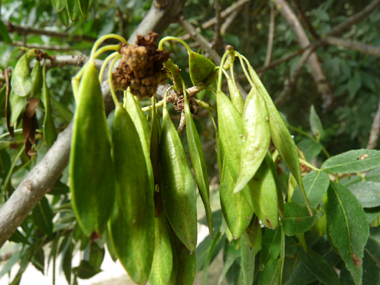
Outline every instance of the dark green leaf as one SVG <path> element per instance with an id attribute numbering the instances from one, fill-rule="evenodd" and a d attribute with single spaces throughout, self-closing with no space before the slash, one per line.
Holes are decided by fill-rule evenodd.
<path id="1" fill-rule="evenodd" d="M 311 249 L 309 247 L 306 254 L 301 248 L 300 251 L 300 259 L 309 272 L 313 274 L 320 282 L 327 285 L 332 284 L 339 284 L 339 280 L 334 271 L 326 261 L 318 254 Z"/>
<path id="2" fill-rule="evenodd" d="M 66 279 L 69 284 L 71 283 L 71 279 L 72 261 L 72 257 L 74 246 L 75 245 L 71 242 L 70 242 L 68 247 L 64 253 L 63 252 L 62 267 L 63 271 Z"/>
<path id="3" fill-rule="evenodd" d="M 355 196 L 362 206 L 368 208 L 380 206 L 380 183 L 378 182 L 362 181 L 364 182 L 357 183 L 350 186 L 348 188 Z"/>
<path id="4" fill-rule="evenodd" d="M 208 236 L 197 246 L 196 251 L 196 264 L 197 272 L 203 270 L 203 267 L 205 262 L 209 255 L 211 249 L 212 253 L 210 263 L 211 264 L 218 254 L 223 247 L 225 238 L 226 238 L 224 234 L 221 239 L 218 240 L 216 245 L 212 248 L 213 242 L 216 241 L 209 236 Z M 214 231 L 217 232 L 218 230 Z"/>
<path id="5" fill-rule="evenodd" d="M 48 201 L 44 196 L 41 200 L 32 211 L 32 217 L 35 224 L 42 232 L 51 237 L 52 236 L 53 226 L 52 220 L 53 218 L 53 214 Z"/>
<path id="6" fill-rule="evenodd" d="M 0 41 L 3 42 L 8 43 L 12 43 L 12 39 L 10 37 L 8 33 L 7 28 L 3 22 L 3 21 L 0 20 Z"/>
<path id="7" fill-rule="evenodd" d="M 338 250 L 346 266 L 352 275 L 356 284 L 362 284 L 362 276 L 363 272 L 362 267 L 362 259 L 364 255 L 364 250 L 369 234 L 369 228 L 364 211 L 360 204 L 352 193 L 348 189 L 341 185 L 333 182 L 331 182 L 328 192 L 328 201 L 326 210 L 327 218 L 331 239 L 334 245 Z"/>
<path id="8" fill-rule="evenodd" d="M 79 4 L 79 0 L 66 0 L 66 4 L 67 12 L 71 21 L 74 22 L 80 14 L 81 13 Z"/>
<path id="9" fill-rule="evenodd" d="M 349 92 L 351 100 L 352 99 L 353 99 L 361 87 L 362 83 L 361 82 L 361 77 L 359 72 L 357 71 L 356 70 L 353 77 L 351 77 L 347 84 L 347 88 Z"/>
<path id="10" fill-rule="evenodd" d="M 310 115 L 309 119 L 311 128 L 312 131 L 317 140 L 318 141 L 319 141 L 323 133 L 323 131 L 322 124 L 318 115 L 315 110 L 314 105 L 312 105 L 310 111 Z"/>
<path id="11" fill-rule="evenodd" d="M 260 262 L 263 266 L 264 265 L 271 259 L 276 259 L 280 253 L 281 239 L 281 227 L 279 226 L 276 230 L 272 230 L 267 228 L 266 227 L 262 242 L 262 248 L 260 258 Z"/>
<path id="12" fill-rule="evenodd" d="M 0 178 L 5 179 L 8 173 L 11 166 L 11 160 L 10 156 L 6 150 L 2 150 L 0 144 Z M 10 143 L 12 143 L 11 141 Z"/>
<path id="13" fill-rule="evenodd" d="M 238 256 L 232 256 L 230 255 L 225 259 L 223 269 L 220 276 L 218 281 L 218 285 L 222 284 L 224 278 L 229 271 L 231 267 L 234 263 L 237 257 Z"/>
<path id="14" fill-rule="evenodd" d="M 81 264 L 77 267 L 73 268 L 73 273 L 78 277 L 82 279 L 88 279 L 94 276 L 100 272 L 102 271 L 99 269 L 95 269 L 90 265 L 89 261 L 83 260 L 79 263 Z"/>
<path id="15" fill-rule="evenodd" d="M 9 97 L 10 102 L 11 114 L 10 121 L 12 125 L 12 126 L 17 127 L 17 124 L 20 120 L 25 109 L 27 101 L 27 99 L 28 98 L 19 96 L 13 92 L 13 90 L 12 88 L 10 95 L 10 99 Z"/>
<path id="16" fill-rule="evenodd" d="M 321 143 L 315 141 L 315 140 L 308 139 L 304 139 L 298 143 L 298 146 L 305 156 L 306 160 L 310 162 L 313 159 L 321 152 L 322 148 L 322 147 Z"/>
<path id="17" fill-rule="evenodd" d="M 380 166 L 380 151 L 374 150 L 361 149 L 359 150 L 352 150 L 332 157 L 325 161 L 321 168 L 325 171 L 336 173 L 354 173 L 366 171 L 373 169 Z"/>
<path id="18" fill-rule="evenodd" d="M 374 259 L 372 253 L 366 249 L 364 254 L 363 265 L 363 272 L 364 270 L 363 277 L 363 284 L 379 285 L 380 283 L 380 270 L 378 260 Z"/>
<path id="19" fill-rule="evenodd" d="M 370 236 L 367 243 L 366 247 L 366 251 L 367 250 L 370 252 L 374 259 L 376 259 L 378 264 L 380 264 L 380 227 L 375 227 L 377 228 L 370 228 Z"/>
<path id="20" fill-rule="evenodd" d="M 313 216 L 309 215 L 307 207 L 297 202 L 289 202 L 285 204 L 285 216 L 283 220 L 283 225 L 285 234 L 289 236 L 294 235 L 298 233 L 303 233 L 307 231 L 313 227 L 318 220 L 323 214 L 323 212 L 318 210 L 313 209 Z"/>
<path id="21" fill-rule="evenodd" d="M 259 283 L 259 285 L 274 285 L 278 284 L 279 276 L 281 273 L 282 259 L 270 259 L 265 266 L 264 270 L 263 271 L 260 276 Z"/>
<path id="22" fill-rule="evenodd" d="M 310 273 L 302 262 L 298 262 L 296 266 L 294 268 L 290 277 L 285 284 L 288 285 L 305 285 L 310 284 L 316 280 L 318 279 Z"/>
<path id="23" fill-rule="evenodd" d="M 99 270 L 103 261 L 105 253 L 105 249 L 100 247 L 96 242 L 92 242 L 90 246 L 89 263 L 94 269 Z"/>
<path id="24" fill-rule="evenodd" d="M 380 216 L 380 207 L 376 207 L 372 208 L 368 208 L 364 209 L 365 211 L 365 212 L 367 219 L 368 223 L 369 223 L 373 222 L 376 218 Z"/>
<path id="25" fill-rule="evenodd" d="M 322 201 L 323 197 L 328 189 L 329 183 L 329 177 L 327 173 L 320 171 L 314 171 L 303 177 L 303 181 L 308 199 L 312 208 L 317 208 Z M 305 203 L 302 197 L 301 192 L 298 186 L 294 190 L 291 200 L 293 202 L 297 202 L 303 204 Z"/>
<path id="26" fill-rule="evenodd" d="M 16 242 L 14 243 L 19 243 L 30 244 L 30 243 L 24 235 L 18 230 L 17 229 L 9 239 L 9 241 Z"/>
<path id="27" fill-rule="evenodd" d="M 65 0 L 52 0 L 52 3 L 56 11 L 57 12 L 61 12 L 66 6 Z"/>
<path id="28" fill-rule="evenodd" d="M 361 177 L 354 175 L 355 176 L 350 176 L 344 177 L 341 179 L 339 179 L 339 183 L 343 185 L 348 188 L 351 185 L 358 183 L 362 181 Z"/>
<path id="29" fill-rule="evenodd" d="M 245 236 L 243 237 L 242 235 L 241 240 L 240 248 L 241 250 L 241 267 L 239 275 L 238 284 L 251 284 L 253 283 L 255 267 L 255 258 L 256 254 L 260 247 L 260 244 L 258 247 L 252 248 L 249 246 L 248 241 L 247 241 Z"/>
<path id="30" fill-rule="evenodd" d="M 70 22 L 68 14 L 67 9 L 63 9 L 62 11 L 58 12 L 58 16 L 62 24 L 66 27 L 68 27 L 70 24 Z"/>
<path id="31" fill-rule="evenodd" d="M 65 184 L 58 180 L 55 184 L 52 191 L 48 192 L 48 194 L 57 195 L 63 195 L 68 193 L 69 191 L 69 187 Z"/>
<path id="32" fill-rule="evenodd" d="M 44 251 L 42 247 L 35 252 L 33 257 L 31 261 L 32 263 L 38 271 L 39 270 L 43 275 L 44 273 L 45 265 L 44 267 L 45 258 Z"/>
<path id="33" fill-rule="evenodd" d="M 57 137 L 57 134 L 52 114 L 52 108 L 50 100 L 51 97 L 46 83 L 46 65 L 44 65 L 43 72 L 43 102 L 45 111 L 45 115 L 43 123 L 43 135 L 46 142 L 46 143 L 49 147 L 52 146 Z"/>
<path id="34" fill-rule="evenodd" d="M 86 17 L 90 2 L 89 0 L 79 0 L 79 4 L 81 13 L 83 17 Z"/>

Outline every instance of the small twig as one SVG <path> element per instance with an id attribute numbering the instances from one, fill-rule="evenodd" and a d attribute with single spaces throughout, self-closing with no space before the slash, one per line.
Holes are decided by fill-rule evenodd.
<path id="1" fill-rule="evenodd" d="M 83 47 L 78 49 L 73 49 L 72 47 L 68 46 L 56 46 L 46 45 L 32 44 L 28 44 L 23 42 L 17 41 L 13 41 L 12 44 L 8 43 L 10 45 L 23 47 L 40 49 L 47 50 L 64 51 L 68 51 L 84 49 Z"/>
<path id="2" fill-rule="evenodd" d="M 268 44 L 267 52 L 265 61 L 264 66 L 265 67 L 267 67 L 269 64 L 271 60 L 271 58 L 273 47 L 273 42 L 275 26 L 275 11 L 273 2 L 270 3 L 271 8 L 270 15 L 270 23 L 269 27 Z"/>
<path id="3" fill-rule="evenodd" d="M 328 44 L 347 48 L 358 51 L 364 53 L 373 55 L 379 58 L 380 58 L 380 47 L 365 44 L 361 42 L 351 40 L 328 36 L 328 37 L 324 38 L 324 42 L 328 43 Z"/>
<path id="4" fill-rule="evenodd" d="M 216 16 L 215 17 L 216 21 L 215 22 L 215 34 L 213 39 L 211 43 L 211 46 L 214 50 L 217 47 L 219 42 L 220 42 L 221 32 L 222 19 L 221 18 L 221 1 L 219 0 L 215 0 L 214 7 Z"/>
<path id="5" fill-rule="evenodd" d="M 227 31 L 230 27 L 236 18 L 241 12 L 243 10 L 244 6 L 242 5 L 231 13 L 225 20 L 221 27 L 220 31 L 221 35 L 227 34 L 226 33 Z"/>
<path id="6" fill-rule="evenodd" d="M 361 11 L 348 18 L 347 20 L 341 23 L 330 30 L 325 36 L 337 36 L 342 34 L 346 31 L 353 25 L 361 21 L 362 20 L 374 11 L 377 6 L 380 5 L 380 0 L 374 0 L 369 4 Z"/>
<path id="7" fill-rule="evenodd" d="M 374 118 L 373 121 L 370 132 L 369 141 L 366 148 L 369 149 L 375 149 L 377 145 L 377 141 L 379 137 L 380 131 L 380 102 L 378 105 L 378 108 Z"/>
<path id="8" fill-rule="evenodd" d="M 319 40 L 320 38 L 320 37 L 311 24 L 309 20 L 306 16 L 302 8 L 301 4 L 299 0 L 293 0 L 295 4 L 296 9 L 301 19 L 305 25 L 307 29 L 315 40 Z"/>
<path id="9" fill-rule="evenodd" d="M 179 126 L 178 125 L 177 132 L 180 134 L 182 134 L 186 126 L 186 117 L 185 112 L 181 112 L 181 116 Z"/>
<path id="10" fill-rule="evenodd" d="M 251 1 L 252 0 L 240 0 L 221 12 L 221 19 L 223 19 L 230 15 L 231 13 L 240 8 L 245 4 Z M 207 29 L 215 25 L 216 19 L 217 18 L 213 18 L 206 22 L 202 25 L 202 29 Z M 181 37 L 179 39 L 186 40 L 190 38 L 191 38 L 191 33 L 187 32 L 189 33 L 185 35 Z M 201 28 L 197 28 L 196 32 L 200 32 Z"/>
<path id="11" fill-rule="evenodd" d="M 315 46 L 311 46 L 313 47 L 308 48 L 302 55 L 292 76 L 287 83 L 284 88 L 279 97 L 276 98 L 274 102 L 276 106 L 278 106 L 282 104 L 287 98 L 289 96 L 296 86 L 296 84 L 300 74 L 300 72 L 308 59 L 315 49 Z"/>
<path id="12" fill-rule="evenodd" d="M 96 38 L 84 35 L 80 36 L 81 35 L 74 35 L 70 34 L 72 33 L 51 31 L 43 29 L 39 29 L 23 26 L 18 25 L 10 22 L 7 22 L 7 28 L 8 32 L 13 33 L 18 33 L 24 35 L 34 34 L 37 35 L 43 35 L 56 38 L 63 39 L 67 39 L 71 41 L 83 42 L 81 41 L 83 41 L 92 43 L 96 41 Z"/>

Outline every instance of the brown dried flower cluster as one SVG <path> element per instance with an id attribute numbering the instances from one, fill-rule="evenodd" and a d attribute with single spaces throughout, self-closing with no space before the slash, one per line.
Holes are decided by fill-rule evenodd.
<path id="1" fill-rule="evenodd" d="M 184 96 L 182 95 L 181 94 L 175 102 L 174 100 L 174 107 L 176 111 L 180 112 L 184 111 Z M 191 113 L 195 115 L 197 115 L 199 110 L 199 107 L 195 99 L 191 97 L 187 99 L 188 100 L 190 108 Z"/>
<path id="2" fill-rule="evenodd" d="M 113 83 L 116 89 L 126 90 L 129 86 L 133 94 L 141 99 L 148 97 L 152 97 L 155 93 L 159 84 L 166 83 L 167 73 L 162 64 L 169 59 L 169 53 L 165 50 L 156 50 L 156 42 L 158 34 L 152 32 L 148 32 L 148 36 L 144 37 L 140 35 L 137 36 L 136 45 L 124 45 L 119 51 L 122 55 L 122 59 L 119 65 L 113 73 Z"/>

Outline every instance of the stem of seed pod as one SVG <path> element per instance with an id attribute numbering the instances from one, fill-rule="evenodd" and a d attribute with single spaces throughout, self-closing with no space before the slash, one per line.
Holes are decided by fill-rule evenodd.
<path id="1" fill-rule="evenodd" d="M 108 64 L 109 61 L 120 53 L 117 52 L 115 52 L 113 53 L 106 58 L 103 63 L 99 74 L 99 82 L 103 81 L 102 80 L 105 69 Z"/>
<path id="2" fill-rule="evenodd" d="M 127 40 L 123 37 L 116 34 L 108 34 L 101 37 L 95 42 L 91 51 L 90 59 L 94 59 L 96 58 L 95 55 L 96 52 L 101 43 L 106 40 L 109 39 L 113 38 L 118 40 L 121 42 L 128 44 Z"/>
<path id="3" fill-rule="evenodd" d="M 222 78 L 223 66 L 227 56 L 230 52 L 231 51 L 227 50 L 226 51 L 223 55 L 222 59 L 221 60 L 219 71 L 218 81 L 217 88 L 217 92 L 220 92 L 222 88 Z"/>
<path id="4" fill-rule="evenodd" d="M 252 88 L 255 86 L 251 78 L 251 77 L 247 71 L 245 67 L 245 66 L 244 62 L 240 53 L 236 52 L 235 51 L 235 55 L 237 55 L 238 56 L 242 67 L 246 77 L 250 84 Z"/>
<path id="5" fill-rule="evenodd" d="M 164 99 L 160 101 L 155 104 L 155 108 L 156 108 L 164 106 L 164 103 L 165 99 Z M 153 106 L 151 105 L 143 108 L 142 109 L 143 112 L 147 112 L 153 109 Z"/>
<path id="6" fill-rule="evenodd" d="M 115 92 L 113 83 L 112 78 L 112 71 L 113 67 L 118 59 L 121 58 L 121 55 L 119 55 L 114 58 L 109 67 L 108 73 L 108 77 L 110 89 L 113 100 L 116 107 L 119 103 L 119 101 Z"/>
<path id="7" fill-rule="evenodd" d="M 216 112 L 218 111 L 208 103 L 198 99 L 194 98 L 198 105 L 210 111 L 210 110 Z"/>
<path id="8" fill-rule="evenodd" d="M 120 45 L 118 44 L 116 45 L 111 45 L 105 46 L 96 51 L 95 56 L 94 54 L 94 58 L 96 58 L 103 53 L 107 51 L 111 51 L 112 50 L 116 51 L 120 50 Z"/>
<path id="9" fill-rule="evenodd" d="M 299 161 L 302 165 L 303 164 L 316 171 L 320 171 L 322 170 L 312 165 L 306 161 L 300 158 L 299 157 Z"/>
<path id="10" fill-rule="evenodd" d="M 193 52 L 192 51 L 191 49 L 186 42 L 178 38 L 172 36 L 168 36 L 163 38 L 162 38 L 159 43 L 158 48 L 160 50 L 164 49 L 163 48 L 163 44 L 165 41 L 172 40 L 179 42 L 183 45 L 184 45 L 188 52 L 189 53 Z"/>

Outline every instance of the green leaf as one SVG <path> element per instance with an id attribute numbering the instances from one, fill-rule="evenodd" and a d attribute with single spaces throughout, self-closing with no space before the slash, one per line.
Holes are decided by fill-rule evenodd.
<path id="1" fill-rule="evenodd" d="M 11 43 L 12 43 L 12 40 L 9 35 L 7 29 L 6 25 L 0 20 L 0 42 Z"/>
<path id="2" fill-rule="evenodd" d="M 58 12 L 58 16 L 61 22 L 65 27 L 69 27 L 70 23 L 70 22 L 68 14 L 67 9 L 63 9 L 62 11 Z"/>
<path id="3" fill-rule="evenodd" d="M 220 208 L 219 210 L 212 212 L 213 226 L 213 228 L 214 232 L 218 231 L 222 225 L 223 217 L 222 211 Z M 199 223 L 204 225 L 206 226 L 208 225 L 207 221 L 207 217 L 206 216 L 199 220 L 198 221 Z"/>
<path id="4" fill-rule="evenodd" d="M 331 239 L 334 245 L 338 250 L 347 268 L 351 273 L 356 284 L 362 284 L 362 276 L 363 272 L 362 265 L 362 259 L 364 255 L 364 248 L 367 242 L 369 234 L 369 226 L 363 209 L 352 193 L 348 189 L 341 185 L 333 182 L 331 182 L 328 192 L 328 201 L 326 209 L 327 218 L 329 229 Z"/>
<path id="5" fill-rule="evenodd" d="M 283 220 L 283 225 L 285 234 L 289 236 L 294 235 L 298 233 L 303 233 L 307 231 L 313 227 L 318 220 L 323 214 L 323 212 L 318 210 L 313 209 L 313 216 L 309 215 L 307 207 L 297 202 L 289 202 L 285 204 L 285 216 Z"/>
<path id="6" fill-rule="evenodd" d="M 1 149 L 1 143 L 0 146 L 0 178 L 5 179 L 11 167 L 11 160 L 10 156 L 6 150 Z M 9 142 L 12 143 L 12 141 Z"/>
<path id="7" fill-rule="evenodd" d="M 101 265 L 103 261 L 105 254 L 105 249 L 100 247 L 96 242 L 92 242 L 90 246 L 89 263 L 94 269 L 100 270 Z"/>
<path id="8" fill-rule="evenodd" d="M 331 266 L 327 262 L 324 258 L 312 250 L 312 249 L 308 248 L 306 254 L 302 248 L 299 252 L 300 254 L 300 259 L 309 272 L 313 274 L 321 283 L 328 285 L 332 284 L 333 285 L 339 285 L 339 280 Z"/>
<path id="9" fill-rule="evenodd" d="M 380 216 L 380 207 L 376 207 L 372 208 L 368 208 L 364 209 L 365 211 L 365 212 L 367 219 L 368 223 L 369 223 L 373 222 L 376 218 Z"/>
<path id="10" fill-rule="evenodd" d="M 212 262 L 223 247 L 224 244 L 225 234 L 221 239 L 217 240 L 217 241 L 216 245 L 213 245 L 215 239 L 213 239 L 208 235 L 197 247 L 195 253 L 196 251 L 196 264 L 197 272 L 203 270 L 204 265 L 206 261 L 206 260 L 209 256 L 210 251 L 212 251 L 211 259 L 210 260 L 210 265 Z M 215 230 L 216 233 L 219 230 Z"/>
<path id="11" fill-rule="evenodd" d="M 43 274 L 44 274 L 45 266 L 45 257 L 43 248 L 42 247 L 35 251 L 33 257 L 31 261 L 32 263 L 35 267 L 38 270 Z"/>
<path id="12" fill-rule="evenodd" d="M 70 189 L 69 188 L 66 184 L 62 183 L 59 179 L 55 184 L 52 191 L 47 193 L 47 194 L 56 195 L 63 195 L 68 193 Z"/>
<path id="13" fill-rule="evenodd" d="M 339 178 L 339 183 L 347 188 L 349 188 L 349 186 L 360 182 L 362 181 L 362 178 L 358 176 L 354 175 L 356 176 L 350 176 L 344 177 L 340 179 Z M 366 176 L 366 181 L 367 179 L 367 174 Z"/>
<path id="14" fill-rule="evenodd" d="M 380 151 L 376 150 L 358 149 L 360 150 L 352 150 L 332 157 L 325 161 L 322 166 L 322 170 L 329 172 L 336 173 L 356 173 L 370 170 L 376 168 L 380 166 Z"/>
<path id="15" fill-rule="evenodd" d="M 358 183 L 357 183 L 350 186 L 348 188 L 355 196 L 359 202 L 360 202 L 363 207 L 368 208 L 380 206 L 380 183 L 378 182 L 365 181 Z"/>
<path id="16" fill-rule="evenodd" d="M 45 115 L 43 125 L 43 132 L 44 138 L 48 147 L 52 146 L 57 137 L 57 134 L 52 114 L 52 108 L 50 100 L 51 95 L 50 97 L 49 91 L 47 87 L 46 80 L 46 63 L 43 68 L 43 102 L 45 111 Z"/>
<path id="17" fill-rule="evenodd" d="M 9 241 L 11 241 L 17 243 L 29 244 L 30 246 L 30 243 L 24 235 L 18 230 L 16 230 L 9 239 Z"/>
<path id="18" fill-rule="evenodd" d="M 65 0 L 51 0 L 54 7 L 57 13 L 61 12 L 66 6 Z"/>
<path id="19" fill-rule="evenodd" d="M 363 265 L 363 272 L 364 270 L 363 279 L 363 284 L 368 284 L 379 285 L 380 283 L 380 272 L 378 260 L 374 259 L 372 253 L 366 249 L 364 254 Z"/>
<path id="20" fill-rule="evenodd" d="M 32 211 L 32 217 L 35 224 L 42 232 L 51 237 L 52 237 L 53 225 L 52 221 L 53 217 L 53 214 L 48 201 L 44 196 L 41 200 Z"/>
<path id="21" fill-rule="evenodd" d="M 257 252 L 260 247 L 260 246 L 253 248 L 250 247 L 247 240 L 245 236 L 241 238 L 240 250 L 241 248 L 241 267 L 239 275 L 238 284 L 244 285 L 245 284 L 253 284 L 255 267 L 255 257 Z"/>
<path id="22" fill-rule="evenodd" d="M 281 272 L 282 263 L 282 259 L 272 259 L 267 262 L 263 271 L 260 276 L 259 283 L 259 285 L 277 285 L 279 280 L 279 276 Z"/>
<path id="23" fill-rule="evenodd" d="M 302 139 L 298 144 L 299 149 L 302 151 L 305 156 L 306 160 L 310 162 L 313 159 L 321 152 L 322 148 L 322 144 L 314 140 L 308 139 Z"/>
<path id="24" fill-rule="evenodd" d="M 13 88 L 10 93 L 9 104 L 10 102 L 11 115 L 10 120 L 11 124 L 13 127 L 17 127 L 18 122 L 20 121 L 25 109 L 27 101 L 27 97 L 23 97 L 19 96 L 13 92 Z"/>
<path id="25" fill-rule="evenodd" d="M 74 22 L 80 14 L 81 13 L 79 4 L 79 0 L 66 0 L 66 6 L 68 15 L 71 21 Z"/>
<path id="26" fill-rule="evenodd" d="M 321 203 L 324 196 L 328 188 L 329 184 L 329 178 L 328 174 L 322 171 L 313 171 L 303 177 L 303 181 L 305 188 L 306 193 L 312 208 L 316 208 Z M 304 205 L 304 201 L 302 195 L 298 186 L 294 190 L 291 200 L 293 202 L 297 202 Z"/>
<path id="27" fill-rule="evenodd" d="M 32 90 L 33 84 L 33 83 L 32 79 L 30 75 L 30 71 L 29 62 L 30 62 L 28 53 L 25 53 L 18 61 L 12 73 L 11 81 L 12 91 L 16 94 L 23 97 L 27 96 Z"/>
<path id="28" fill-rule="evenodd" d="M 7 261 L 5 264 L 2 264 L 2 267 L 0 271 L 0 278 L 1 278 L 6 274 L 11 271 L 11 270 L 13 267 L 19 260 L 21 253 L 21 251 L 17 251 L 12 254 L 12 256 Z"/>
<path id="29" fill-rule="evenodd" d="M 90 3 L 90 1 L 88 0 L 79 0 L 79 5 L 81 13 L 83 17 L 86 17 L 87 13 Z"/>
<path id="30" fill-rule="evenodd" d="M 377 263 L 380 264 L 380 227 L 374 227 L 376 228 L 371 227 L 370 230 L 370 236 L 367 243 L 366 247 L 366 251 L 367 250 L 370 252 L 374 259 L 376 259 Z"/>
<path id="31" fill-rule="evenodd" d="M 312 131 L 317 140 L 318 141 L 319 141 L 323 133 L 323 131 L 322 124 L 318 115 L 315 110 L 314 105 L 312 105 L 310 111 L 310 115 L 309 119 L 311 128 Z"/>
<path id="32" fill-rule="evenodd" d="M 72 258 L 74 247 L 74 243 L 70 242 L 69 246 L 63 254 L 62 264 L 62 268 L 66 279 L 69 284 L 71 283 L 71 279 L 72 263 Z"/>
<path id="33" fill-rule="evenodd" d="M 73 273 L 78 277 L 82 279 L 89 279 L 99 273 L 102 270 L 93 268 L 89 262 L 90 261 L 82 260 L 81 259 L 80 265 L 77 267 L 73 268 Z"/>
<path id="34" fill-rule="evenodd" d="M 266 228 L 265 231 L 262 242 L 262 246 L 260 258 L 260 263 L 261 265 L 265 265 L 270 259 L 277 259 L 278 255 L 280 254 L 281 240 L 281 227 L 279 227 L 275 230 L 273 230 Z"/>
<path id="35" fill-rule="evenodd" d="M 50 96 L 50 100 L 55 110 L 57 111 L 61 118 L 65 123 L 69 123 L 72 119 L 73 117 L 73 113 L 64 105 L 55 99 L 53 98 L 55 97 Z"/>
<path id="36" fill-rule="evenodd" d="M 298 262 L 291 274 L 290 277 L 285 284 L 286 285 L 305 285 L 310 284 L 315 281 L 317 280 L 317 278 L 309 272 L 305 266 L 302 262 Z"/>
<path id="37" fill-rule="evenodd" d="M 352 77 L 350 79 L 347 84 L 347 88 L 349 92 L 351 100 L 352 99 L 353 99 L 361 87 L 362 86 L 360 73 L 357 70 Z"/>
<path id="38" fill-rule="evenodd" d="M 230 269 L 234 263 L 237 257 L 238 256 L 233 256 L 229 255 L 224 261 L 224 264 L 223 269 L 220 276 L 218 281 L 218 285 L 221 285 L 223 281 L 223 280 L 227 273 Z"/>

